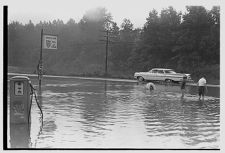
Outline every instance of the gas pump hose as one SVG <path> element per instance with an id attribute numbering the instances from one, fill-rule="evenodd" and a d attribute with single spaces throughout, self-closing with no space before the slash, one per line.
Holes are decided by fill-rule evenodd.
<path id="1" fill-rule="evenodd" d="M 37 98 L 35 91 L 36 90 L 32 85 L 30 82 L 31 92 L 31 100 L 29 112 L 28 117 L 29 120 L 30 115 L 32 102 L 33 96 L 34 93 L 35 100 L 39 109 L 41 113 L 42 121 L 43 119 L 43 113 L 38 101 Z"/>
<path id="2" fill-rule="evenodd" d="M 33 90 L 31 90 L 31 97 L 30 102 L 30 106 L 28 114 L 28 124 L 30 121 L 29 122 L 30 119 L 30 115 L 32 103 L 33 95 Z"/>

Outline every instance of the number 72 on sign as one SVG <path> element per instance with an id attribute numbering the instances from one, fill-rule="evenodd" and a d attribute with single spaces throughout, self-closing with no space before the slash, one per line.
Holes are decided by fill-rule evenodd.
<path id="1" fill-rule="evenodd" d="M 57 36 L 51 35 L 45 35 L 47 34 L 43 35 L 43 49 L 57 49 Z"/>

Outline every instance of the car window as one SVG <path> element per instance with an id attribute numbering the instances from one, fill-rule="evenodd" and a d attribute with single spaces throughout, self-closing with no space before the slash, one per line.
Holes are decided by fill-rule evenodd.
<path id="1" fill-rule="evenodd" d="M 172 70 L 165 70 L 165 73 L 173 74 L 177 73 Z"/>
<path id="2" fill-rule="evenodd" d="M 152 73 L 157 73 L 157 70 L 152 70 Z"/>
<path id="3" fill-rule="evenodd" d="M 162 70 L 158 70 L 158 73 L 164 73 L 164 71 Z"/>

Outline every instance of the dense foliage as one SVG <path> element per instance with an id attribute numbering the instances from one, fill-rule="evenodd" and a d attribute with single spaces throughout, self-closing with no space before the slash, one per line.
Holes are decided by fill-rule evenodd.
<path id="1" fill-rule="evenodd" d="M 201 6 L 187 6 L 185 14 L 178 12 L 172 7 L 163 10 L 159 13 L 155 10 L 150 11 L 143 28 L 135 28 L 129 19 L 124 19 L 120 27 L 114 22 L 111 14 L 104 8 L 99 8 L 87 11 L 83 17 L 78 23 L 71 19 L 66 23 L 61 20 L 47 21 L 41 22 L 35 25 L 31 21 L 27 24 L 22 24 L 16 21 L 11 22 L 8 26 L 9 32 L 9 39 L 8 62 L 8 66 L 29 68 L 30 72 L 34 74 L 40 55 L 40 44 L 41 30 L 43 27 L 45 33 L 58 35 L 58 51 L 43 50 L 44 70 L 46 74 L 69 75 L 104 76 L 106 41 L 106 30 L 109 30 L 108 69 L 109 76 L 113 77 L 128 78 L 133 78 L 133 73 L 137 71 L 146 71 L 154 67 L 172 68 L 179 72 L 191 73 L 194 79 L 203 73 L 207 76 L 209 80 L 219 80 L 220 50 L 220 7 L 213 7 L 210 11 Z"/>

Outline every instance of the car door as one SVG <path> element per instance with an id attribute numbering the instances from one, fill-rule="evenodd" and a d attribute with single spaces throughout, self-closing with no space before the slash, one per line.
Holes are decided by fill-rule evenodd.
<path id="1" fill-rule="evenodd" d="M 164 80 L 165 80 L 165 75 L 163 70 L 158 70 L 157 73 L 158 71 L 157 76 L 157 80 L 161 80 L 159 81 Z"/>
<path id="2" fill-rule="evenodd" d="M 149 70 L 148 79 L 149 80 L 156 80 L 157 74 L 157 70 L 151 70 L 150 72 Z"/>
<path id="3" fill-rule="evenodd" d="M 166 79 L 169 79 L 173 77 L 173 76 L 170 72 L 170 70 L 164 70 L 164 77 L 165 75 L 164 80 Z"/>

